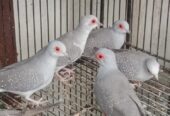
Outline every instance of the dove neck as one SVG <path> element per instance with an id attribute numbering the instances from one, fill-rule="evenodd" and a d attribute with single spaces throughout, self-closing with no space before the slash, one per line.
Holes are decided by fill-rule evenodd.
<path id="1" fill-rule="evenodd" d="M 107 74 L 115 70 L 117 70 L 117 66 L 113 66 L 103 65 L 104 66 L 100 66 L 98 70 L 97 79 L 100 79 L 98 80 L 105 78 L 106 78 Z"/>
<path id="2" fill-rule="evenodd" d="M 43 53 L 42 56 L 41 55 L 39 59 L 42 63 L 43 62 L 46 64 L 50 64 L 52 67 L 52 65 L 56 66 L 57 62 L 57 59 L 59 59 L 53 56 L 51 56 L 51 53 L 50 55 L 48 51 L 45 51 L 44 55 Z"/>
<path id="3" fill-rule="evenodd" d="M 112 63 L 109 64 L 101 65 L 100 65 L 99 69 L 101 69 L 104 70 L 102 69 L 109 70 L 113 70 L 118 69 L 117 65 Z"/>
<path id="4" fill-rule="evenodd" d="M 76 39 L 76 43 L 79 45 L 83 52 L 85 47 L 85 46 L 88 36 L 90 32 L 90 29 L 89 29 L 84 26 L 79 26 L 75 29 L 78 30 L 75 32 L 79 35 L 80 35 L 82 36 L 78 38 L 74 38 Z"/>
<path id="5" fill-rule="evenodd" d="M 80 27 L 79 25 L 76 29 L 80 31 L 80 32 L 88 35 L 91 31 L 93 29 L 88 28 L 90 27 L 80 25 Z"/>
<path id="6" fill-rule="evenodd" d="M 105 65 L 100 65 L 99 69 L 98 70 L 98 75 L 101 75 L 98 77 L 104 77 L 104 74 L 105 75 L 114 70 L 118 70 L 118 68 L 116 64 L 110 65 L 112 64 L 109 64 Z M 102 76 L 102 75 L 103 75 L 103 76 Z"/>

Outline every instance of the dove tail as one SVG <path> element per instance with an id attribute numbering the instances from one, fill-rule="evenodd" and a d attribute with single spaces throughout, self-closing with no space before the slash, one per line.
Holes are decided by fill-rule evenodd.
<path id="1" fill-rule="evenodd" d="M 142 116 L 146 116 L 146 112 L 142 106 L 142 104 L 141 104 L 139 100 L 139 102 L 134 100 L 131 96 L 130 97 L 134 102 L 138 108 L 141 115 Z"/>
<path id="2" fill-rule="evenodd" d="M 147 59 L 146 62 L 147 67 L 149 72 L 155 76 L 156 75 L 158 75 L 160 69 L 160 65 L 159 64 L 156 60 L 157 59 Z"/>

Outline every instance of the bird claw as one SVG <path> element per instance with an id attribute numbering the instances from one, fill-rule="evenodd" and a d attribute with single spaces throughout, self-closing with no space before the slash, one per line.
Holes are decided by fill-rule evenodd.
<path id="1" fill-rule="evenodd" d="M 129 84 L 131 85 L 133 89 L 140 87 L 141 87 L 141 83 L 137 81 L 136 83 L 136 81 L 134 82 Z"/>
<path id="2" fill-rule="evenodd" d="M 89 108 L 84 108 L 80 111 L 73 115 L 74 116 L 79 116 L 88 111 L 89 110 L 93 109 L 95 107 L 87 107 Z"/>
<path id="3" fill-rule="evenodd" d="M 43 101 L 43 98 L 41 98 L 38 100 L 37 101 L 33 99 L 29 98 L 26 99 L 28 100 L 34 104 L 34 105 L 38 106 L 42 104 L 44 104 L 48 102 L 47 100 Z"/>
<path id="4" fill-rule="evenodd" d="M 62 69 L 56 73 L 57 76 L 59 80 L 63 82 L 67 82 L 74 79 L 75 75 L 74 77 L 75 71 L 74 73 L 75 68 L 71 69 L 67 68 L 64 68 Z"/>

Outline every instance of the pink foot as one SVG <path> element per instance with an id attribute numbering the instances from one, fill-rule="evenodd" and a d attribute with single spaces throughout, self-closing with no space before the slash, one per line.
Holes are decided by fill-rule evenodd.
<path id="1" fill-rule="evenodd" d="M 130 83 L 133 88 L 134 89 L 140 87 L 141 87 L 141 82 L 139 81 L 130 81 Z"/>
<path id="2" fill-rule="evenodd" d="M 75 72 L 74 71 L 75 69 L 64 68 L 60 70 L 61 71 L 56 72 L 57 79 L 59 80 L 64 84 L 70 87 L 72 87 L 72 85 L 68 83 L 70 81 L 74 79 L 75 77 Z"/>

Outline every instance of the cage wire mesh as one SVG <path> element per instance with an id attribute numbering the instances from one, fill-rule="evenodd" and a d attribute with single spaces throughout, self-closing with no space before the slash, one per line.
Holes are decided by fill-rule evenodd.
<path id="1" fill-rule="evenodd" d="M 58 37 L 66 32 L 74 29 L 79 22 L 81 17 L 85 15 L 92 14 L 96 15 L 104 25 L 104 27 L 108 27 L 112 25 L 113 22 L 119 19 L 125 19 L 130 23 L 131 34 L 127 36 L 126 48 L 134 50 L 139 50 L 148 54 L 155 56 L 161 65 L 162 66 L 162 70 L 159 75 L 159 81 L 154 80 L 150 80 L 142 84 L 141 88 L 136 88 L 136 92 L 144 106 L 150 116 L 170 116 L 170 78 L 169 74 L 170 64 L 170 28 L 169 19 L 170 14 L 169 10 L 170 0 L 13 0 L 15 24 L 16 43 L 18 55 L 18 62 L 35 54 L 38 50 L 47 45 L 49 41 Z M 53 104 L 63 97 L 64 101 L 64 104 L 41 114 L 43 116 L 70 116 L 79 113 L 83 116 L 102 116 L 102 113 L 96 104 L 95 97 L 93 94 L 93 85 L 97 71 L 98 65 L 95 61 L 82 57 L 76 62 L 74 64 L 76 75 L 75 79 L 69 82 L 70 86 L 68 86 L 63 83 L 59 82 L 55 79 L 48 87 L 34 94 L 33 98 L 37 99 L 41 97 L 48 100 L 52 104 Z M 7 108 L 20 108 L 24 107 L 25 99 L 15 99 L 8 94 L 2 92 L 1 103 Z"/>

